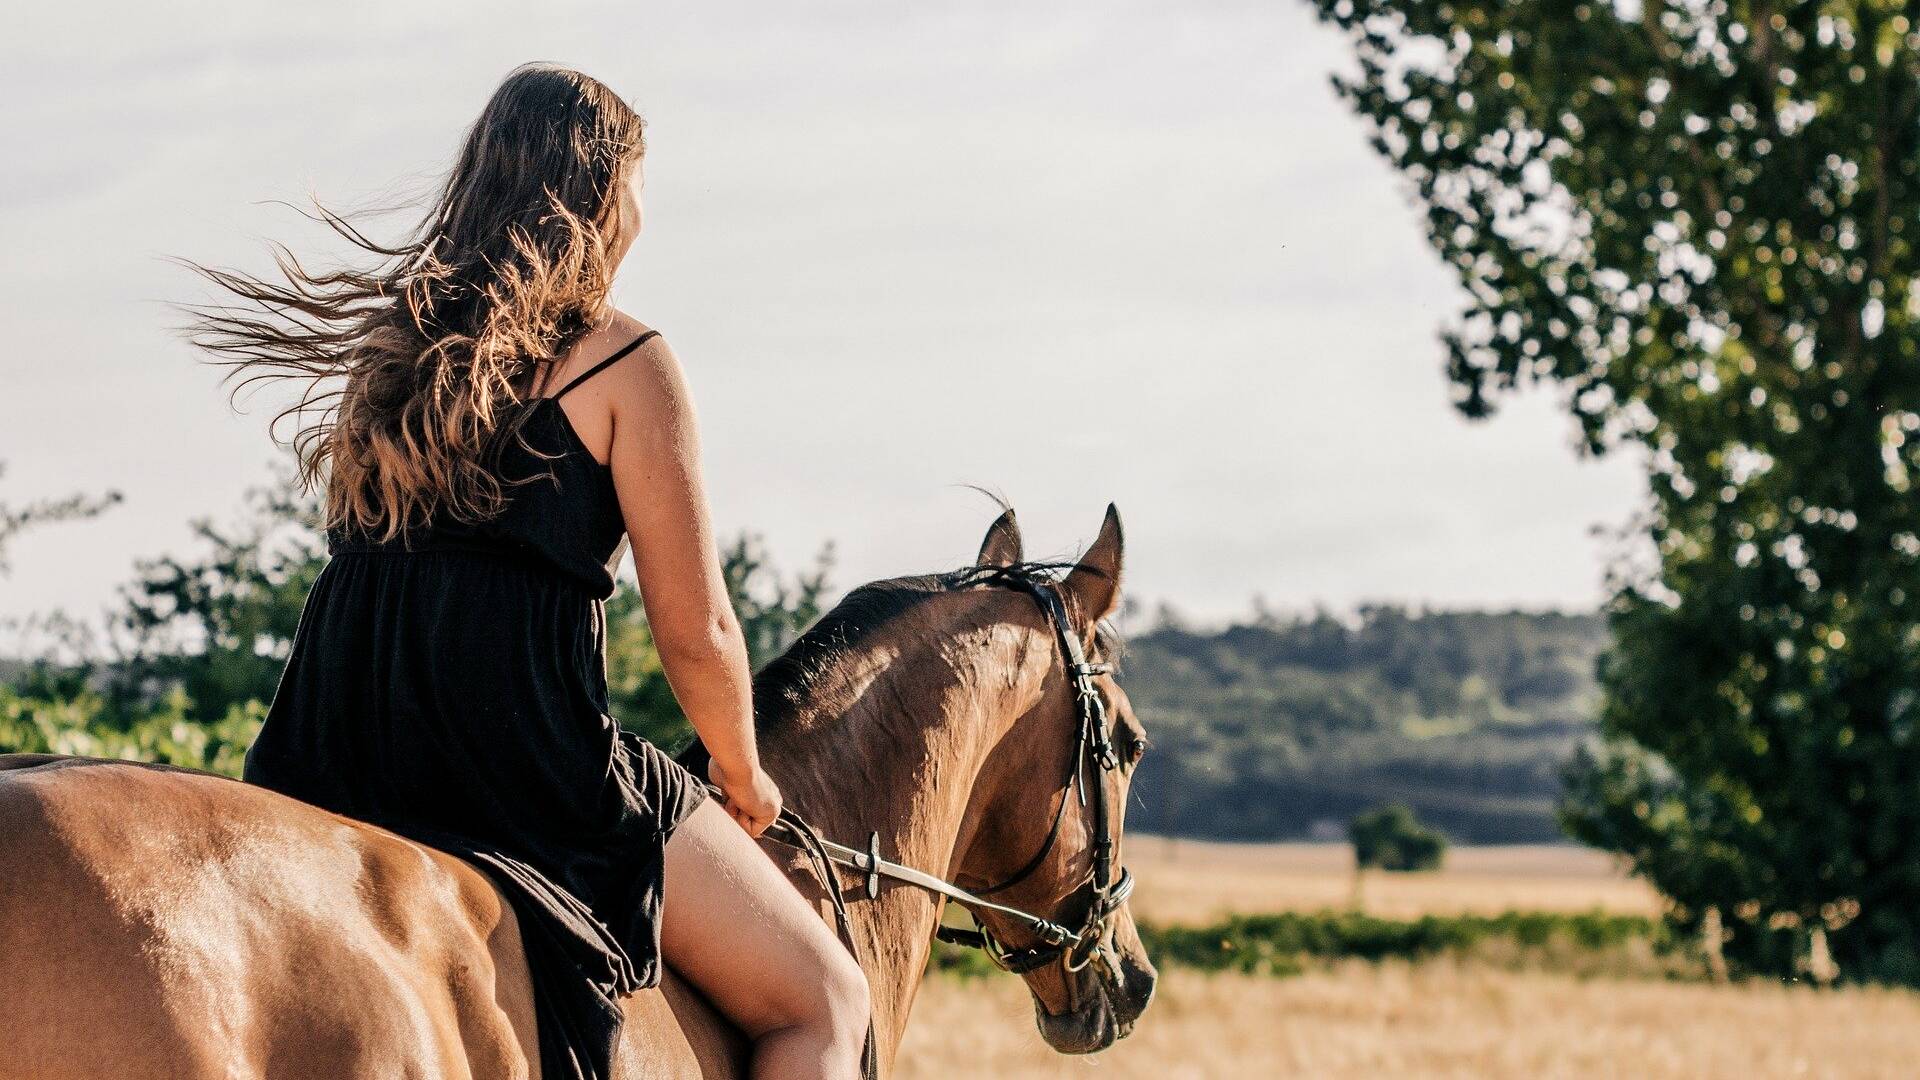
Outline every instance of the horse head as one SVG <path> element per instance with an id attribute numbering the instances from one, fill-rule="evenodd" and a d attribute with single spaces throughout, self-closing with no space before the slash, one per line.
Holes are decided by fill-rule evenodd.
<path id="1" fill-rule="evenodd" d="M 989 956 L 1024 979 L 1034 1001 L 1037 1026 L 1050 1047 L 1065 1053 L 1098 1052 L 1129 1033 L 1151 998 L 1157 974 L 1140 941 L 1125 897 L 1131 888 L 1119 847 L 1130 780 L 1147 746 L 1145 731 L 1110 669 L 1117 644 L 1100 625 L 1119 605 L 1123 543 L 1118 513 L 1110 506 L 1095 543 L 1055 586 L 1064 608 L 1053 618 L 1025 597 L 1015 599 L 1006 617 L 1032 629 L 1024 654 L 1035 658 L 1026 667 L 1038 672 L 1031 695 L 1013 698 L 1019 711 L 981 767 L 956 855 L 956 883 L 1001 906 L 1041 915 L 1072 938 L 1052 941 L 1028 921 L 986 907 L 973 912 Z M 986 576 L 1026 574 L 1019 528 L 1010 509 L 989 530 L 976 563 Z M 1075 660 L 1085 662 L 1076 680 Z M 1065 628 L 1052 624 L 1064 614 Z"/>

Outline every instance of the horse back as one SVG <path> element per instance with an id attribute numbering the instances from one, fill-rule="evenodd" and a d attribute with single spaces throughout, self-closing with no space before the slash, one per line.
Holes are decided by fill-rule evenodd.
<path id="1" fill-rule="evenodd" d="M 0 1080 L 82 1077 L 527 1077 L 532 1072 L 516 1029 L 532 1024 L 529 992 L 510 911 L 482 876 L 455 859 L 259 788 L 192 770 L 78 758 L 0 756 L 0 1014 L 9 1017 L 9 1053 L 0 1054 Z"/>
<path id="2" fill-rule="evenodd" d="M 0 1014 L 10 1021 L 0 1080 L 64 1080 L 105 1076 L 183 1080 L 289 1076 L 537 1079 L 540 1073 L 531 987 L 515 914 L 484 873 L 450 855 L 252 785 L 172 767 L 49 755 L 0 755 Z M 616 1080 L 744 1076 L 744 1041 L 696 992 L 669 971 L 660 987 L 624 999 L 627 1017 L 613 1070 Z"/>

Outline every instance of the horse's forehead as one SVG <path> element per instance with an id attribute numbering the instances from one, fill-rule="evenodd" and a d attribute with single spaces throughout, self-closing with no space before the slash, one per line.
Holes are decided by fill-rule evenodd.
<path id="1" fill-rule="evenodd" d="M 992 685 L 1011 690 L 1029 684 L 1037 685 L 1058 662 L 1052 635 L 1038 614 L 1030 599 L 1010 590 L 984 589 L 957 589 L 931 598 L 931 602 L 918 604 L 889 620 L 872 642 L 877 646 L 893 646 L 905 650 L 909 642 L 925 643 L 946 660 L 946 669 L 973 673 L 973 686 Z"/>

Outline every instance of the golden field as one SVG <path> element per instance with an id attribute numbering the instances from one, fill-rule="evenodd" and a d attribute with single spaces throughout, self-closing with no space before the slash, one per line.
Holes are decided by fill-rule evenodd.
<path id="1" fill-rule="evenodd" d="M 1132 909 L 1139 919 L 1163 923 L 1204 923 L 1228 914 L 1348 907 L 1354 890 L 1352 849 L 1346 844 L 1231 844 L 1130 836 L 1124 842 L 1125 859 L 1138 881 Z M 1454 847 L 1440 872 L 1410 874 L 1367 873 L 1362 885 L 1362 907 L 1372 915 L 1406 919 L 1425 914 L 1497 914 L 1509 910 L 1582 911 L 1600 909 L 1611 913 L 1658 915 L 1659 896 L 1642 882 L 1625 876 L 1608 855 L 1568 845 Z"/>
<path id="2" fill-rule="evenodd" d="M 1434 961 L 1416 965 L 1351 962 L 1289 979 L 1168 971 L 1155 1001 L 1132 1037 L 1098 1056 L 1068 1059 L 1048 1051 L 1035 1031 L 1026 994 L 1015 980 L 934 978 L 923 988 L 900 1060 L 901 1078 L 989 1077 L 1016 1080 L 1071 1078 L 1126 1080 L 1286 1076 L 1327 1078 L 1433 1077 L 1494 1078 L 1611 1077 L 1635 1078 L 1912 1077 L 1920 1067 L 1920 994 L 1866 988 L 1819 992 L 1805 987 L 1591 980 Z"/>
<path id="3" fill-rule="evenodd" d="M 898 1076 L 1023 1078 L 1380 1077 L 1544 1078 L 1557 1077 L 1902 1077 L 1920 1075 L 1920 993 L 1851 987 L 1830 991 L 1764 982 L 1718 985 L 1644 978 L 1595 978 L 1450 957 L 1418 963 L 1346 961 L 1285 978 L 1165 970 L 1155 1002 L 1132 1037 L 1099 1056 L 1067 1059 L 1046 1049 L 1034 1028 L 1029 998 L 1016 979 L 932 977 L 923 988 L 899 1063 Z M 1133 905 L 1137 917 L 1164 923 L 1211 921 L 1227 913 L 1345 907 L 1353 896 L 1351 853 L 1345 845 L 1233 845 L 1129 837 L 1125 854 L 1140 882 Z M 1657 914 L 1659 898 L 1597 854 L 1567 847 L 1455 848 L 1442 872 L 1410 875 L 1367 874 L 1362 887 L 1365 910 L 1385 917 L 1555 909 Z"/>

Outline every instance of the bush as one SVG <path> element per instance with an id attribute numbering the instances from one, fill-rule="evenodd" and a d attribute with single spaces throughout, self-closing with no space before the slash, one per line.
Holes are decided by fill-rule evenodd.
<path id="1" fill-rule="evenodd" d="M 1592 912 L 1511 911 L 1495 915 L 1430 915 L 1408 920 L 1379 918 L 1350 910 L 1234 915 L 1214 924 L 1194 926 L 1141 923 L 1137 927 L 1141 941 L 1156 966 L 1284 977 L 1302 972 L 1309 961 L 1421 961 L 1441 956 L 1471 957 L 1510 966 L 1662 977 L 1699 974 L 1676 954 L 1675 941 L 1660 921 L 1646 916 Z M 936 943 L 930 970 L 967 977 L 989 974 L 996 970 L 981 954 L 971 950 Z"/>
<path id="2" fill-rule="evenodd" d="M 1446 846 L 1445 837 L 1419 823 L 1410 809 L 1403 805 L 1391 805 L 1356 817 L 1349 825 L 1349 835 L 1355 851 L 1357 866 L 1363 869 L 1372 867 L 1392 871 L 1417 871 L 1438 869 L 1443 862 Z"/>
<path id="3" fill-rule="evenodd" d="M 0 753 L 45 753 L 156 762 L 239 777 L 246 753 L 261 725 L 266 709 L 256 700 L 230 706 L 224 717 L 207 723 L 191 719 L 192 706 L 184 692 L 175 687 L 151 713 L 131 718 L 112 716 L 98 695 L 86 690 L 66 700 L 23 696 L 0 683 Z"/>

